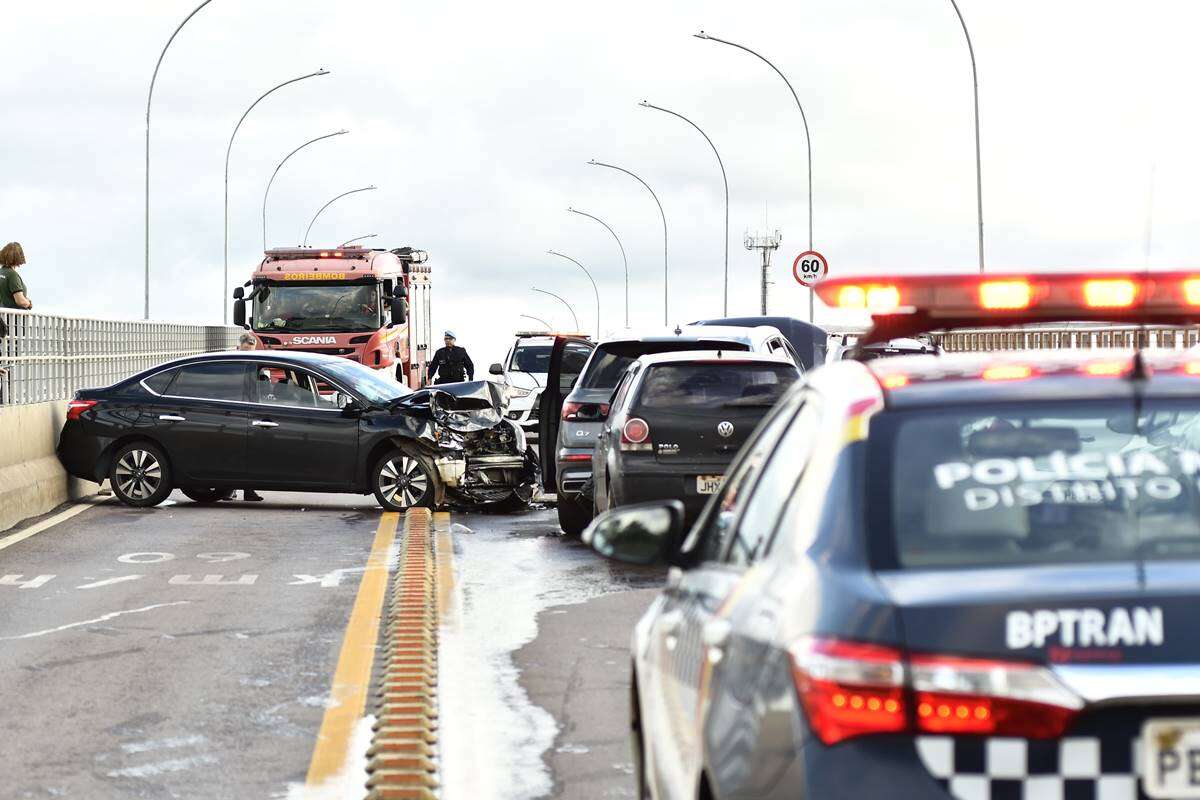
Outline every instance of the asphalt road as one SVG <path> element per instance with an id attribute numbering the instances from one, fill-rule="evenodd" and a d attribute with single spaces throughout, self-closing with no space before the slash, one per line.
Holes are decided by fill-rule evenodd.
<path id="1" fill-rule="evenodd" d="M 269 494 L 267 502 L 197 506 L 176 494 L 176 504 L 145 511 L 104 504 L 0 552 L 0 796 L 7 798 L 284 798 L 304 783 L 343 634 L 381 512 L 367 498 Z"/>
<path id="2" fill-rule="evenodd" d="M 444 800 L 635 797 L 628 740 L 629 644 L 632 627 L 666 578 L 664 569 L 630 567 L 605 560 L 577 541 L 559 536 L 553 510 L 510 516 L 454 514 L 451 534 L 455 549 L 454 602 L 444 622 L 441 649 L 441 726 Z"/>
<path id="3" fill-rule="evenodd" d="M 359 795 L 351 790 L 306 796 L 303 787 L 350 612 L 381 514 L 368 497 L 267 494 L 267 502 L 198 506 L 176 494 L 172 505 L 140 511 L 107 502 L 0 551 L 0 795 L 7 798 L 285 798 L 292 800 Z M 446 800 L 633 797 L 628 733 L 629 632 L 664 578 L 662 570 L 626 567 L 604 560 L 577 541 L 559 537 L 552 509 L 513 515 L 452 514 L 440 670 L 442 797 Z M 345 787 L 361 787 L 365 775 L 347 775 Z"/>

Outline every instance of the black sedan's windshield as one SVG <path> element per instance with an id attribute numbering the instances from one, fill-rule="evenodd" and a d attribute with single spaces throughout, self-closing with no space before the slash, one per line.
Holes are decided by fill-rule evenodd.
<path id="1" fill-rule="evenodd" d="M 323 364 L 322 369 L 329 373 L 346 387 L 374 405 L 385 405 L 391 401 L 411 393 L 411 388 L 394 380 L 385 372 L 377 371 L 357 362 L 346 360 Z"/>
<path id="2" fill-rule="evenodd" d="M 253 315 L 254 330 L 264 332 L 308 332 L 315 331 L 338 332 L 365 332 L 377 330 L 381 326 L 379 286 L 371 284 L 347 285 L 262 285 L 256 291 Z"/>

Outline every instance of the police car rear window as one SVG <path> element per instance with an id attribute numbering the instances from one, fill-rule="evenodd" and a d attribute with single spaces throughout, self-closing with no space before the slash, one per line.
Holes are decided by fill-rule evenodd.
<path id="1" fill-rule="evenodd" d="M 733 352 L 744 352 L 750 348 L 744 343 L 718 340 L 667 340 L 650 342 L 641 341 L 613 342 L 600 345 L 591 360 L 587 372 L 579 384 L 584 388 L 614 389 L 620 377 L 631 362 L 642 355 L 693 350 L 721 350 Z"/>
<path id="2" fill-rule="evenodd" d="M 1200 557 L 1200 401 L 1147 401 L 1136 412 L 1131 400 L 1118 403 L 1078 402 L 902 412 L 882 415 L 872 433 L 869 473 L 872 535 L 889 567 L 984 566 Z"/>

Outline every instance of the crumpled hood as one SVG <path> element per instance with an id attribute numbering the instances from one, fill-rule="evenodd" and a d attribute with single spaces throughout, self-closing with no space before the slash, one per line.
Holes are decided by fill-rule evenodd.
<path id="1" fill-rule="evenodd" d="M 468 432 L 492 428 L 502 421 L 506 403 L 503 388 L 490 381 L 481 380 L 455 383 L 426 387 L 407 395 L 397 405 L 402 409 L 427 410 L 437 422 L 455 431 Z"/>

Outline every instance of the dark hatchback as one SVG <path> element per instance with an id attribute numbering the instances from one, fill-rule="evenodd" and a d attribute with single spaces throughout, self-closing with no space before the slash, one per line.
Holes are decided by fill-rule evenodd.
<path id="1" fill-rule="evenodd" d="M 107 388 L 78 391 L 70 404 L 58 448 L 59 459 L 70 474 L 96 482 L 109 479 L 113 493 L 128 506 L 153 506 L 163 501 L 174 487 L 198 502 L 217 501 L 233 488 L 373 494 L 386 510 L 455 502 L 525 504 L 536 490 L 537 465 L 519 427 L 503 418 L 503 400 L 498 388 L 488 382 L 469 382 L 413 391 L 381 373 L 342 358 L 308 353 L 235 352 L 210 354 L 166 363 Z"/>
<path id="2" fill-rule="evenodd" d="M 766 413 L 802 375 L 792 360 L 780 355 L 717 351 L 692 351 L 641 356 L 629 367 L 614 392 L 610 413 L 604 421 L 592 458 L 595 513 L 631 503 L 673 498 L 683 501 L 687 521 L 693 520 L 722 483 L 726 468 Z"/>
<path id="3" fill-rule="evenodd" d="M 597 518 L 583 536 L 602 554 L 641 564 L 664 558 L 677 569 L 634 630 L 633 732 L 641 794 L 659 800 L 885 798 L 920 800 L 1129 800 L 1200 797 L 1200 434 L 1200 368 L 1194 354 L 1075 351 L 982 355 L 920 356 L 841 362 L 816 371 L 781 400 L 731 466 L 720 492 L 685 538 L 677 501 L 623 507 Z"/>

